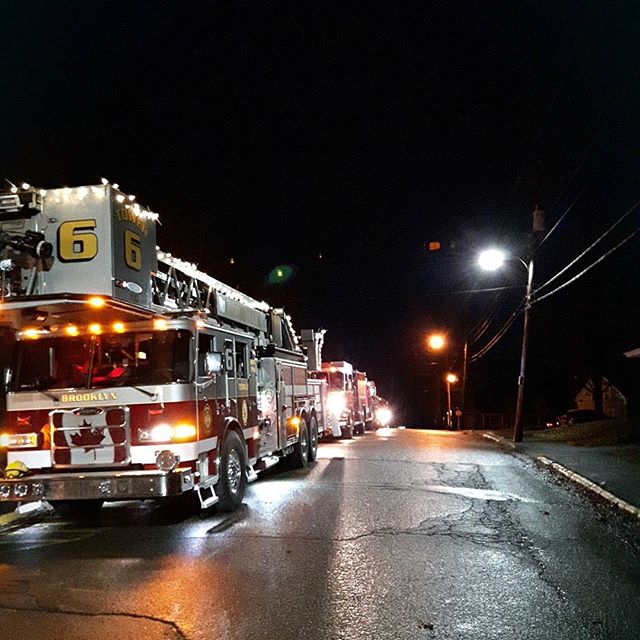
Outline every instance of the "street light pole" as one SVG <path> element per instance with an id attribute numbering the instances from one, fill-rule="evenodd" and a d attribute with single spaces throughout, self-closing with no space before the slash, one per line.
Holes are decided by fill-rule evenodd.
<path id="1" fill-rule="evenodd" d="M 469 422 L 467 417 L 466 394 L 467 377 L 468 355 L 468 340 L 465 339 L 463 347 L 462 379 L 461 382 L 461 398 L 460 407 L 462 411 L 462 424 L 463 428 L 468 429 L 469 427 Z"/>
<path id="2" fill-rule="evenodd" d="M 513 442 L 523 442 L 523 437 L 522 413 L 523 409 L 525 373 L 528 340 L 529 322 L 529 317 L 532 300 L 532 291 L 534 267 L 534 261 L 531 255 L 528 266 L 528 276 L 525 300 L 523 330 L 520 369 L 518 380 L 518 390 L 514 423 L 513 438 Z"/>
<path id="3" fill-rule="evenodd" d="M 451 398 L 451 384 L 458 382 L 458 376 L 453 373 L 447 373 L 445 378 L 447 385 L 447 426 L 450 430 L 453 425 L 452 419 Z"/>

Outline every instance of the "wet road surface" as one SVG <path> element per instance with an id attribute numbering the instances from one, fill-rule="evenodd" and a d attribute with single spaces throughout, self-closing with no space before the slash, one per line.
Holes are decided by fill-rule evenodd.
<path id="1" fill-rule="evenodd" d="M 79 525 L 56 517 L 0 536 L 0 638 L 132 638 L 244 639 L 485 639 L 501 638 L 634 639 L 640 636 L 640 561 L 637 529 L 591 503 L 536 467 L 470 434 L 388 429 L 350 441 L 321 445 L 316 465 L 296 472 L 273 470 L 250 486 L 243 507 L 235 514 L 195 513 L 187 504 L 119 503 L 105 507 L 97 525 Z"/>

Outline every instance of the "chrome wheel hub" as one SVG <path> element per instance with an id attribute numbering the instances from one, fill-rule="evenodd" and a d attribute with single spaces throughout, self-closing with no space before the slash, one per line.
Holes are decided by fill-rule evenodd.
<path id="1" fill-rule="evenodd" d="M 227 478 L 229 489 L 233 494 L 237 494 L 240 487 L 242 476 L 242 462 L 240 456 L 236 450 L 232 449 L 229 454 L 227 466 Z"/>
<path id="2" fill-rule="evenodd" d="M 306 461 L 308 455 L 308 445 L 307 430 L 303 428 L 300 433 L 300 445 L 302 456 Z"/>

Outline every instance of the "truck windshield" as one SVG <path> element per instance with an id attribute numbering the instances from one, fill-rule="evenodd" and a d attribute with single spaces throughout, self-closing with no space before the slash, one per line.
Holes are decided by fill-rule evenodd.
<path id="1" fill-rule="evenodd" d="M 345 376 L 343 372 L 336 371 L 338 372 L 330 372 L 329 377 L 329 385 L 331 390 L 345 390 Z"/>
<path id="2" fill-rule="evenodd" d="M 192 379 L 190 360 L 191 333 L 185 330 L 169 330 L 165 331 L 143 331 L 86 336 L 50 338 L 20 341 L 17 345 L 13 378 L 11 383 L 12 391 L 41 390 L 65 388 L 98 388 L 134 385 L 186 382 Z"/>

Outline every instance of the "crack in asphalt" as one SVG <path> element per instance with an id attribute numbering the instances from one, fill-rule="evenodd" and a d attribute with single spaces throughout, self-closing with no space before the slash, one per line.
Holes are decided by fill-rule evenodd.
<path id="1" fill-rule="evenodd" d="M 17 607 L 7 607 L 0 604 L 0 611 L 20 613 L 26 612 L 37 613 L 44 613 L 90 617 L 122 617 L 156 622 L 172 628 L 176 635 L 180 640 L 188 640 L 188 636 L 184 633 L 175 622 L 155 616 L 124 612 L 98 612 L 76 611 L 39 606 L 35 608 Z"/>

